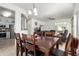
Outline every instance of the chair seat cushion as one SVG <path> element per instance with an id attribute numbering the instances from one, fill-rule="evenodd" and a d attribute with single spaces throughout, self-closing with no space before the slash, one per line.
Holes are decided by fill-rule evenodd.
<path id="1" fill-rule="evenodd" d="M 54 48 L 53 47 L 52 51 L 49 52 L 49 55 L 59 56 L 63 56 L 64 54 L 65 53 L 61 50 Z"/>

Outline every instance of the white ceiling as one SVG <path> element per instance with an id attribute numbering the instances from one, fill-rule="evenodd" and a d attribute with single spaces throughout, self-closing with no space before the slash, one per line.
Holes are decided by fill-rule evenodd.
<path id="1" fill-rule="evenodd" d="M 36 7 L 38 11 L 38 15 L 35 17 L 39 19 L 39 18 L 45 20 L 43 19 L 48 19 L 48 17 L 60 19 L 63 18 L 68 18 L 72 17 L 74 10 L 74 4 L 72 3 L 35 3 L 35 7 Z M 30 9 L 34 8 L 33 7 L 33 4 L 31 3 L 11 3 L 16 6 L 17 6 L 26 10 L 26 12 Z"/>
<path id="2" fill-rule="evenodd" d="M 3 12 L 8 12 L 6 11 L 11 12 L 11 16 L 7 17 L 9 18 L 13 18 L 14 20 L 15 16 L 15 12 L 6 8 L 0 7 L 0 16 L 5 17 L 1 14 L 3 14 Z"/>

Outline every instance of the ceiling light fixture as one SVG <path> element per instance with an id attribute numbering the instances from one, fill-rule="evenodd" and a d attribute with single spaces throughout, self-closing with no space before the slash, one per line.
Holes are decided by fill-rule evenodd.
<path id="1" fill-rule="evenodd" d="M 11 16 L 12 13 L 8 11 L 5 11 L 1 14 L 5 17 L 7 17 Z"/>
<path id="2" fill-rule="evenodd" d="M 37 13 L 37 8 L 34 8 L 33 11 L 35 13 Z"/>
<path id="3" fill-rule="evenodd" d="M 32 11 L 30 10 L 28 10 L 28 14 L 31 15 L 32 13 Z"/>
<path id="4" fill-rule="evenodd" d="M 38 14 L 37 7 L 36 9 L 34 2 L 33 5 L 33 9 L 32 10 L 28 10 L 28 14 L 31 15 L 36 15 L 34 16 L 38 15 Z"/>
<path id="5" fill-rule="evenodd" d="M 36 16 L 39 14 L 37 12 L 33 14 Z"/>

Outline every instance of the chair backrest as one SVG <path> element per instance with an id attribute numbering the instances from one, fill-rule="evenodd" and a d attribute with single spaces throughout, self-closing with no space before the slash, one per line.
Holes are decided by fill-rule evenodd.
<path id="1" fill-rule="evenodd" d="M 42 30 L 41 32 L 34 32 L 34 34 L 36 34 L 40 36 L 44 35 L 43 34 Z"/>
<path id="2" fill-rule="evenodd" d="M 64 54 L 66 57 L 71 50 L 71 44 L 73 40 L 73 37 L 70 33 L 69 35 L 66 42 L 65 41 L 66 45 L 65 43 L 65 49 Z M 60 39 L 51 47 L 50 52 L 51 54 L 51 52 L 56 45 L 56 49 L 60 49 L 59 48 L 59 43 L 60 45 L 59 41 L 62 39 Z M 58 48 L 57 47 L 58 44 Z M 72 51 L 71 53 L 73 53 Z"/>
<path id="3" fill-rule="evenodd" d="M 63 34 L 63 40 L 66 41 L 68 32 L 68 30 L 65 30 Z"/>
<path id="4" fill-rule="evenodd" d="M 77 49 L 78 47 L 78 39 L 77 38 L 73 38 L 72 42 L 71 43 L 71 47 Z"/>
<path id="5" fill-rule="evenodd" d="M 65 49 L 65 55 L 68 55 L 69 50 L 70 52 L 71 47 L 71 43 L 73 39 L 73 37 L 70 33 L 69 35 L 66 42 Z"/>
<path id="6" fill-rule="evenodd" d="M 20 33 L 15 33 L 15 36 L 16 40 L 21 40 Z"/>
<path id="7" fill-rule="evenodd" d="M 17 45 L 21 45 L 21 40 L 20 33 L 15 33 L 16 43 Z"/>
<path id="8" fill-rule="evenodd" d="M 54 36 L 55 34 L 55 32 L 45 32 L 45 36 Z"/>
<path id="9" fill-rule="evenodd" d="M 65 30 L 63 35 L 67 36 L 66 35 L 68 34 L 68 30 Z"/>
<path id="10" fill-rule="evenodd" d="M 71 48 L 72 54 L 73 56 L 77 55 L 78 43 L 79 43 L 77 38 L 73 38 L 72 42 L 71 43 Z"/>
<path id="11" fill-rule="evenodd" d="M 27 35 L 26 34 L 22 34 L 23 43 L 24 41 L 25 43 L 27 39 Z"/>

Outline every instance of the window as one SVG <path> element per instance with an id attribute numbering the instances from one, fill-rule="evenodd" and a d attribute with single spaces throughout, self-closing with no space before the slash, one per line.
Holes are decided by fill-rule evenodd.
<path id="1" fill-rule="evenodd" d="M 27 30 L 28 26 L 27 28 L 27 19 L 25 15 L 23 14 L 21 14 L 21 30 Z"/>

